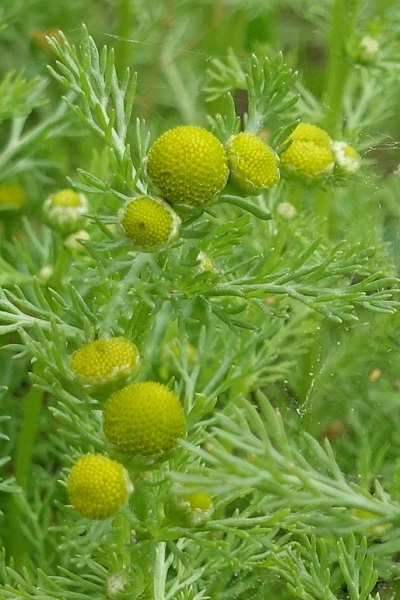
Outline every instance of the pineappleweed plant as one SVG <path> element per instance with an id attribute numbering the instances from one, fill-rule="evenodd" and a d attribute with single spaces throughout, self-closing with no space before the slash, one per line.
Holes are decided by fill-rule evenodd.
<path id="1" fill-rule="evenodd" d="M 400 427 L 395 382 L 373 389 L 347 379 L 351 362 L 370 369 L 368 383 L 375 384 L 381 377 L 379 362 L 388 353 L 387 334 L 396 319 L 396 269 L 382 232 L 365 217 L 361 236 L 359 216 L 368 210 L 379 220 L 374 204 L 398 190 L 398 174 L 391 174 L 380 197 L 373 176 L 368 179 L 368 149 L 382 140 L 369 130 L 383 72 L 390 84 L 390 72 L 357 32 L 358 4 L 335 1 L 331 7 L 329 57 L 323 102 L 302 86 L 276 49 L 240 60 L 232 53 L 211 63 L 203 90 L 209 102 L 219 105 L 199 124 L 189 101 L 180 122 L 149 124 L 135 117 L 136 76 L 124 69 L 125 58 L 108 47 L 98 48 L 84 26 L 76 47 L 61 33 L 47 42 L 58 60 L 49 69 L 66 96 L 52 116 L 26 133 L 20 115 L 13 116 L 10 140 L 0 158 L 12 178 L 24 167 L 24 150 L 45 137 L 62 137 L 68 124 L 90 136 L 94 156 L 70 175 L 69 185 L 47 196 L 39 229 L 25 218 L 4 249 L 0 319 L 6 349 L 18 364 L 32 363 L 29 387 L 20 417 L 20 431 L 3 415 L 14 467 L 0 485 L 8 499 L 4 506 L 4 558 L 0 598 L 68 599 L 117 598 L 197 600 L 226 598 L 379 599 L 378 581 L 395 597 L 399 543 L 400 489 L 396 444 Z M 3 84 L 15 95 L 19 89 L 32 110 L 42 89 L 11 78 Z M 247 113 L 240 119 L 235 110 L 233 90 L 247 93 Z M 38 428 L 47 439 L 46 452 L 34 454 Z M 35 457 L 42 484 L 37 488 L 30 472 Z M 330 412 L 323 407 L 334 397 L 338 406 Z M 374 355 L 362 350 L 373 337 Z M 389 203 L 386 217 L 399 214 Z M 381 335 L 370 328 L 373 320 Z"/>

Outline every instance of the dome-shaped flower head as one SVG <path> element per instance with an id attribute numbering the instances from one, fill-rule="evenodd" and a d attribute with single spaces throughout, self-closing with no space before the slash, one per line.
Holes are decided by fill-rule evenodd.
<path id="1" fill-rule="evenodd" d="M 342 173 L 347 174 L 351 174 L 355 172 L 359 169 L 361 162 L 361 158 L 358 152 L 351 146 L 347 142 L 343 141 L 334 141 L 332 144 L 332 148 L 336 163 L 337 166 Z"/>
<path id="2" fill-rule="evenodd" d="M 231 180 L 241 193 L 247 196 L 260 194 L 264 191 L 272 187 L 279 181 L 280 177 L 278 166 L 279 159 L 275 152 L 259 137 L 251 133 L 242 132 L 237 135 L 230 138 L 226 147 Z"/>
<path id="3" fill-rule="evenodd" d="M 188 494 L 182 497 L 181 501 L 183 506 L 189 515 L 191 520 L 194 525 L 198 525 L 208 520 L 212 516 L 214 509 L 213 499 L 208 492 L 195 492 L 194 493 Z"/>
<path id="4" fill-rule="evenodd" d="M 211 203 L 224 188 L 229 173 L 226 154 L 222 144 L 214 135 L 202 127 L 194 126 L 180 126 L 166 132 L 154 142 L 148 153 L 147 172 L 154 185 L 159 189 L 162 197 L 172 205 L 180 205 L 197 207 Z"/>
<path id="5" fill-rule="evenodd" d="M 129 200 L 120 211 L 119 216 L 119 223 L 124 234 L 132 244 L 136 250 L 147 252 L 151 252 L 159 250 L 165 247 L 177 237 L 181 220 L 167 203 L 160 199 L 147 196 L 139 196 Z"/>
<path id="6" fill-rule="evenodd" d="M 306 123 L 300 123 L 295 129 L 290 136 L 291 144 L 285 151 L 280 154 L 281 165 L 290 172 L 298 175 L 306 179 L 318 179 L 324 176 L 331 174 L 334 166 L 334 157 L 331 149 L 332 141 L 327 132 L 320 128 L 314 125 Z"/>
<path id="7" fill-rule="evenodd" d="M 70 363 L 70 367 L 75 377 L 80 383 L 86 387 L 96 389 L 106 386 L 117 384 L 125 384 L 130 377 L 135 373 L 140 358 L 138 349 L 134 343 L 123 337 L 115 337 L 108 339 L 99 339 L 87 344 L 75 352 L 72 357 Z"/>
<path id="8" fill-rule="evenodd" d="M 45 219 L 49 226 L 65 235 L 69 234 L 84 228 L 87 223 L 87 218 L 83 216 L 89 209 L 87 198 L 84 194 L 75 192 L 74 190 L 66 188 L 50 195 L 45 201 L 43 207 L 43 211 Z"/>
<path id="9" fill-rule="evenodd" d="M 85 517 L 90 519 L 103 520 L 115 514 L 125 503 L 132 487 L 124 467 L 116 461 L 99 454 L 87 454 L 80 457 L 70 471 L 67 483 L 68 492 L 71 504 Z"/>
<path id="10" fill-rule="evenodd" d="M 127 386 L 117 391 L 106 401 L 103 411 L 103 430 L 106 438 L 121 451 L 129 454 L 146 456 L 159 454 L 172 450 L 177 444 L 177 440 L 185 435 L 185 422 L 183 410 L 176 394 L 163 384 L 152 382 L 142 382 Z"/>

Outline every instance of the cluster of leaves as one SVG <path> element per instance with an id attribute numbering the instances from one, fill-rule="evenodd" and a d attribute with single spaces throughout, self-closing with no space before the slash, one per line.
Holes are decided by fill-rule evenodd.
<path id="1" fill-rule="evenodd" d="M 190 600 L 213 598 L 295 597 L 305 600 L 378 599 L 377 578 L 391 583 L 399 573 L 394 554 L 399 550 L 400 485 L 396 452 L 400 423 L 396 413 L 398 360 L 391 348 L 396 345 L 396 256 L 383 239 L 389 222 L 395 235 L 398 210 L 391 200 L 398 185 L 398 175 L 379 183 L 361 173 L 348 181 L 305 187 L 288 181 L 256 200 L 227 195 L 201 213 L 185 216 L 179 239 L 167 249 L 154 254 L 134 253 L 116 229 L 118 207 L 131 196 L 149 189 L 144 166 L 151 134 L 164 127 L 160 119 L 149 127 L 139 116 L 136 78 L 126 67 L 133 53 L 120 28 L 116 54 L 105 46 L 100 52 L 84 26 L 76 47 L 62 34 L 48 44 L 59 60 L 49 70 L 66 97 L 52 112 L 45 109 L 45 79 L 16 72 L 3 76 L 0 112 L 7 140 L 0 154 L 1 183 L 23 173 L 45 182 L 52 166 L 45 149 L 49 139 L 63 139 L 73 122 L 79 135 L 89 135 L 92 153 L 72 177 L 74 187 L 90 196 L 89 240 L 80 247 L 69 248 L 61 236 L 36 220 L 19 219 L 1 243 L 0 332 L 4 339 L 4 351 L 15 356 L 1 383 L 9 388 L 0 401 L 13 419 L 2 418 L 6 453 L 14 456 L 16 480 L 7 475 L 0 484 L 8 499 L 0 502 L 5 514 L 4 542 L 8 551 L 1 572 L 0 598 L 60 599 L 118 597 L 113 587 L 122 576 L 121 597 Z M 64 474 L 77 454 L 106 449 L 99 432 L 98 405 L 71 377 L 68 356 L 85 342 L 108 335 L 124 335 L 139 344 L 143 358 L 140 378 L 174 382 L 187 413 L 188 437 L 166 463 L 132 465 L 136 487 L 129 507 L 114 520 L 90 524 L 65 505 Z M 203 89 L 210 104 L 217 103 L 220 114 L 209 115 L 213 131 L 224 141 L 241 126 L 231 92 L 242 89 L 247 93 L 247 114 L 242 123 L 249 130 L 271 129 L 275 146 L 283 142 L 295 119 L 323 122 L 325 104 L 299 82 L 278 54 L 266 60 L 264 48 L 250 59 L 240 60 L 234 52 L 213 62 Z M 163 23 L 157 38 L 154 25 L 143 18 L 141 33 L 152 31 L 148 45 L 161 51 L 153 71 L 162 74 L 177 98 L 169 122 L 201 122 L 205 115 L 198 108 L 202 57 L 196 57 L 197 69 L 187 68 L 193 91 L 189 95 L 173 56 L 179 43 L 184 51 L 180 69 L 193 59 L 186 41 L 194 33 L 193 2 L 177 2 L 181 20 L 169 32 L 166 17 L 174 13 L 173 3 L 159 4 L 152 18 Z M 371 137 L 360 140 L 360 151 L 383 138 L 369 128 L 378 105 L 377 72 L 358 65 L 345 97 L 348 141 L 355 142 L 361 129 Z M 204 489 L 214 497 L 214 518 L 199 526 L 182 526 L 171 507 L 171 496 Z M 35 451 L 35 486 L 29 491 L 27 470 L 32 450 L 21 442 L 32 419 L 42 432 Z M 310 17 L 319 28 L 328 14 L 328 5 L 310 3 Z M 207 49 L 206 2 L 196 4 Z M 149 62 L 144 42 L 135 51 L 139 64 Z M 246 2 L 230 2 L 233 19 L 241 15 Z M 279 207 L 289 199 L 295 211 L 288 217 Z M 262 16 L 262 2 L 253 4 L 254 23 Z M 164 90 L 158 107 L 171 103 L 170 93 Z M 25 404 L 15 409 L 15 398 L 26 395 Z M 361 90 L 360 106 L 354 105 L 355 90 Z M 152 80 L 148 72 L 144 89 L 151 90 Z M 390 74 L 384 84 L 395 90 Z M 321 205 L 331 211 L 321 219 Z M 332 445 L 318 440 L 331 435 Z M 178 33 L 172 49 L 168 38 Z M 157 102 L 147 93 L 150 106 Z"/>

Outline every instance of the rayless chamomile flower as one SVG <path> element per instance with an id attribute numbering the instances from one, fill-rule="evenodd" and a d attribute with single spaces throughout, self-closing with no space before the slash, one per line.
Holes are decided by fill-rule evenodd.
<path id="1" fill-rule="evenodd" d="M 229 173 L 225 149 L 219 140 L 211 133 L 202 127 L 189 125 L 175 128 L 167 131 L 154 142 L 148 153 L 147 172 L 152 182 L 159 190 L 162 197 L 169 203 L 174 206 L 198 207 L 210 204 L 215 200 L 225 186 Z"/>
<path id="2" fill-rule="evenodd" d="M 87 223 L 87 218 L 83 215 L 88 212 L 88 202 L 86 196 L 83 194 L 67 188 L 50 195 L 45 201 L 43 207 L 43 214 L 48 225 L 55 230 L 65 235 L 70 234 L 84 228 Z"/>
<path id="3" fill-rule="evenodd" d="M 70 367 L 73 374 L 79 382 L 90 390 L 94 390 L 118 384 L 123 386 L 127 382 L 136 371 L 140 357 L 139 352 L 135 344 L 129 340 L 123 337 L 115 337 L 107 339 L 99 339 L 89 343 L 76 351 L 73 355 L 70 362 Z"/>
<path id="4" fill-rule="evenodd" d="M 164 248 L 177 237 L 181 220 L 169 204 L 168 204 L 161 199 L 148 196 L 139 196 L 129 200 L 121 209 L 119 213 L 119 222 L 123 233 L 136 250 L 146 252 L 153 252 Z"/>
<path id="5" fill-rule="evenodd" d="M 317 180 L 331 174 L 334 167 L 335 161 L 331 146 L 332 141 L 328 133 L 316 125 L 305 123 L 300 123 L 291 134 L 288 140 L 290 144 L 288 148 L 280 154 L 281 165 L 288 173 L 293 174 L 304 180 Z"/>
<path id="6" fill-rule="evenodd" d="M 278 156 L 268 144 L 259 137 L 251 133 L 241 132 L 238 135 L 231 137 L 226 146 L 230 171 L 230 179 L 239 192 L 245 196 L 258 195 L 269 189 L 277 184 L 280 178 L 280 174 L 278 166 L 279 160 Z"/>
<path id="7" fill-rule="evenodd" d="M 118 512 L 125 503 L 133 487 L 123 466 L 118 462 L 100 454 L 87 454 L 80 457 L 71 469 L 67 482 L 67 486 L 70 502 L 82 516 L 90 519 L 103 520 L 108 518 Z"/>
<path id="8" fill-rule="evenodd" d="M 115 392 L 106 402 L 103 409 L 103 429 L 106 439 L 121 451 L 128 454 L 145 456 L 156 455 L 172 450 L 177 444 L 178 438 L 183 437 L 186 430 L 183 409 L 176 394 L 165 385 L 151 381 L 132 384 Z"/>

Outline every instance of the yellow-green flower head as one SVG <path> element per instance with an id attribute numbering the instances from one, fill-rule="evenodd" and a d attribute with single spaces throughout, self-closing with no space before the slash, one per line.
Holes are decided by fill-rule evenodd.
<path id="1" fill-rule="evenodd" d="M 146 456 L 159 454 L 172 450 L 177 444 L 177 440 L 185 435 L 185 422 L 183 410 L 178 398 L 169 388 L 162 384 L 153 382 L 142 382 L 140 383 L 132 384 L 114 393 L 106 402 L 103 411 L 103 430 L 106 438 L 121 451 L 129 454 Z"/>
<path id="2" fill-rule="evenodd" d="M 254 195 L 258 195 L 277 184 L 280 178 L 280 174 L 278 166 L 279 159 L 275 152 L 259 137 L 251 133 L 241 132 L 238 135 L 231 137 L 226 146 L 230 171 L 230 176 L 233 182 L 242 194 L 247 196 Z"/>
<path id="3" fill-rule="evenodd" d="M 132 487 L 125 470 L 121 464 L 102 455 L 96 454 L 87 454 L 80 457 L 72 468 L 68 477 L 67 486 L 71 504 L 85 517 L 90 519 L 103 520 L 115 514 L 124 504 Z"/>
<path id="4" fill-rule="evenodd" d="M 165 247 L 177 237 L 181 220 L 170 206 L 161 199 L 147 196 L 139 196 L 129 200 L 120 211 L 119 216 L 119 223 L 124 234 L 138 251 L 151 252 L 159 250 Z"/>
<path id="5" fill-rule="evenodd" d="M 318 179 L 331 173 L 334 166 L 334 158 L 331 147 L 332 141 L 327 132 L 320 128 L 314 125 L 306 123 L 300 123 L 295 129 L 290 136 L 291 143 L 287 150 L 280 154 L 281 165 L 289 171 L 307 179 Z"/>
<path id="6" fill-rule="evenodd" d="M 334 141 L 332 144 L 332 148 L 335 159 L 337 165 L 343 173 L 350 174 L 354 173 L 359 169 L 361 162 L 361 158 L 358 152 L 351 146 L 347 143 L 343 141 Z"/>
<path id="7" fill-rule="evenodd" d="M 223 146 L 215 136 L 202 127 L 194 126 L 180 126 L 166 132 L 153 143 L 148 155 L 147 172 L 154 185 L 159 189 L 162 197 L 172 205 L 180 205 L 196 207 L 209 204 L 215 199 L 225 186 L 229 172 L 226 154 Z"/>
<path id="8" fill-rule="evenodd" d="M 71 189 L 63 189 L 51 195 L 45 200 L 43 207 L 44 216 L 49 226 L 63 234 L 67 235 L 84 228 L 88 220 L 83 215 L 88 212 L 89 207 L 86 196 L 82 193 L 78 193 Z"/>
<path id="9" fill-rule="evenodd" d="M 198 525 L 208 520 L 212 515 L 214 511 L 214 506 L 212 497 L 206 492 L 196 492 L 186 495 L 182 499 L 182 503 L 188 513 L 193 524 Z"/>
<path id="10" fill-rule="evenodd" d="M 84 386 L 90 388 L 98 388 L 118 383 L 124 384 L 135 372 L 140 358 L 138 349 L 134 343 L 123 337 L 116 337 L 108 339 L 99 339 L 84 346 L 75 352 L 72 357 L 70 363 L 70 367 L 76 379 Z"/>

